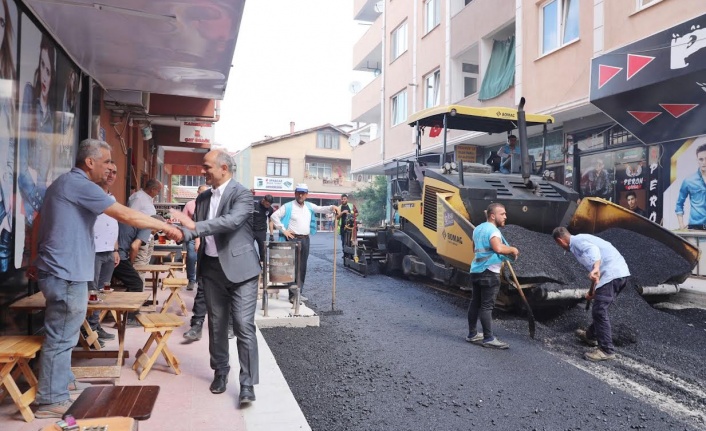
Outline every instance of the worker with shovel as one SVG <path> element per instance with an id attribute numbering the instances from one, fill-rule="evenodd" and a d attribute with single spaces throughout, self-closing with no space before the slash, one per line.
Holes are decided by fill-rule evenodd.
<path id="1" fill-rule="evenodd" d="M 613 245 L 598 237 L 588 234 L 571 235 L 565 227 L 557 227 L 552 234 L 555 242 L 564 249 L 571 252 L 577 259 L 589 272 L 589 277 L 594 285 L 586 296 L 587 301 L 593 300 L 592 318 L 593 322 L 586 330 L 578 329 L 575 333 L 584 343 L 597 348 L 584 354 L 585 359 L 595 362 L 614 359 L 615 357 L 611 326 L 607 309 L 626 285 L 630 274 L 628 267 L 623 257 Z"/>
<path id="2" fill-rule="evenodd" d="M 472 297 L 468 312 L 468 319 L 469 331 L 466 341 L 486 347 L 500 349 L 508 349 L 509 345 L 495 337 L 492 331 L 492 313 L 500 286 L 500 280 L 499 276 L 502 263 L 510 257 L 514 260 L 519 254 L 519 249 L 507 245 L 498 228 L 504 227 L 507 217 L 506 209 L 501 203 L 491 203 L 486 210 L 487 221 L 477 226 L 473 231 L 474 259 L 471 265 Z M 479 316 L 484 333 L 478 333 L 476 326 Z"/>

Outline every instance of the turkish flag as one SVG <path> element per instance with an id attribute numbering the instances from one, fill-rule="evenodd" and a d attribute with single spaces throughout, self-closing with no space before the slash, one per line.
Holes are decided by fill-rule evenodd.
<path id="1" fill-rule="evenodd" d="M 442 127 L 438 126 L 433 126 L 430 131 L 429 136 L 430 137 L 434 138 L 440 135 L 442 130 Z"/>

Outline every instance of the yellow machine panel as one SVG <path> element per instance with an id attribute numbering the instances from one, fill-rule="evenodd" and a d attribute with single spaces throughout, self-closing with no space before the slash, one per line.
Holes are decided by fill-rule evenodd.
<path id="1" fill-rule="evenodd" d="M 472 238 L 473 226 L 466 217 L 454 208 L 450 203 L 451 194 L 437 194 L 437 221 L 439 228 L 437 231 L 437 252 L 440 257 L 450 265 L 468 272 L 474 256 Z"/>

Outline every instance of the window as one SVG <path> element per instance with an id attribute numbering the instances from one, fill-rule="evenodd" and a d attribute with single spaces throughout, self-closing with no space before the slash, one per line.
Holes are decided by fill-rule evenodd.
<path id="1" fill-rule="evenodd" d="M 440 70 L 436 70 L 435 72 L 426 76 L 424 81 L 425 83 L 425 108 L 428 108 L 440 105 Z"/>
<path id="2" fill-rule="evenodd" d="M 463 84 L 464 92 L 464 96 L 462 97 L 467 97 L 472 94 L 476 93 L 478 90 L 478 75 L 479 69 L 477 64 L 462 63 Z"/>
<path id="3" fill-rule="evenodd" d="M 657 0 L 636 0 L 637 4 L 637 8 L 638 10 L 643 8 L 650 4 L 657 2 Z"/>
<path id="4" fill-rule="evenodd" d="M 407 93 L 405 89 L 392 97 L 391 102 L 391 125 L 394 126 L 398 124 L 403 123 L 407 118 Z"/>
<path id="5" fill-rule="evenodd" d="M 205 178 L 201 175 L 196 176 L 190 175 L 181 175 L 179 178 L 179 185 L 182 186 L 197 187 L 205 183 Z"/>
<path id="6" fill-rule="evenodd" d="M 437 26 L 440 22 L 441 10 L 440 11 L 441 1 L 439 0 L 425 0 L 425 33 L 429 32 Z"/>
<path id="7" fill-rule="evenodd" d="M 545 54 L 579 38 L 579 33 L 579 0 L 553 0 L 542 6 L 542 54 Z"/>
<path id="8" fill-rule="evenodd" d="M 289 176 L 289 159 L 271 158 L 267 157 L 267 176 Z"/>
<path id="9" fill-rule="evenodd" d="M 403 53 L 407 51 L 407 25 L 406 21 L 399 26 L 392 32 L 391 43 L 391 57 L 393 61 Z"/>
<path id="10" fill-rule="evenodd" d="M 339 150 L 339 135 L 335 133 L 325 132 L 319 132 L 317 136 L 317 143 L 316 147 L 324 149 L 332 149 Z"/>
<path id="11" fill-rule="evenodd" d="M 332 170 L 332 165 L 327 163 L 313 162 L 307 164 L 307 170 L 308 178 L 317 179 L 327 179 L 331 178 Z"/>

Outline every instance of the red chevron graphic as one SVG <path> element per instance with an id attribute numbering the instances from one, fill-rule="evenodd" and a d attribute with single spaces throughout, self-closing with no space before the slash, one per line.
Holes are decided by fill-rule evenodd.
<path id="1" fill-rule="evenodd" d="M 599 65 L 599 83 L 598 87 L 599 89 L 603 86 L 620 72 L 623 68 L 619 67 L 603 65 Z"/>
<path id="2" fill-rule="evenodd" d="M 693 109 L 699 105 L 697 104 L 659 104 L 662 108 L 675 117 L 673 118 L 678 118 Z"/>
<path id="3" fill-rule="evenodd" d="M 639 72 L 651 62 L 655 59 L 655 57 L 638 55 L 634 54 L 628 54 L 627 65 L 627 80 L 631 79 L 633 76 Z"/>
<path id="4" fill-rule="evenodd" d="M 643 125 L 644 125 L 651 121 L 658 116 L 662 114 L 662 112 L 644 111 L 626 111 Z"/>

